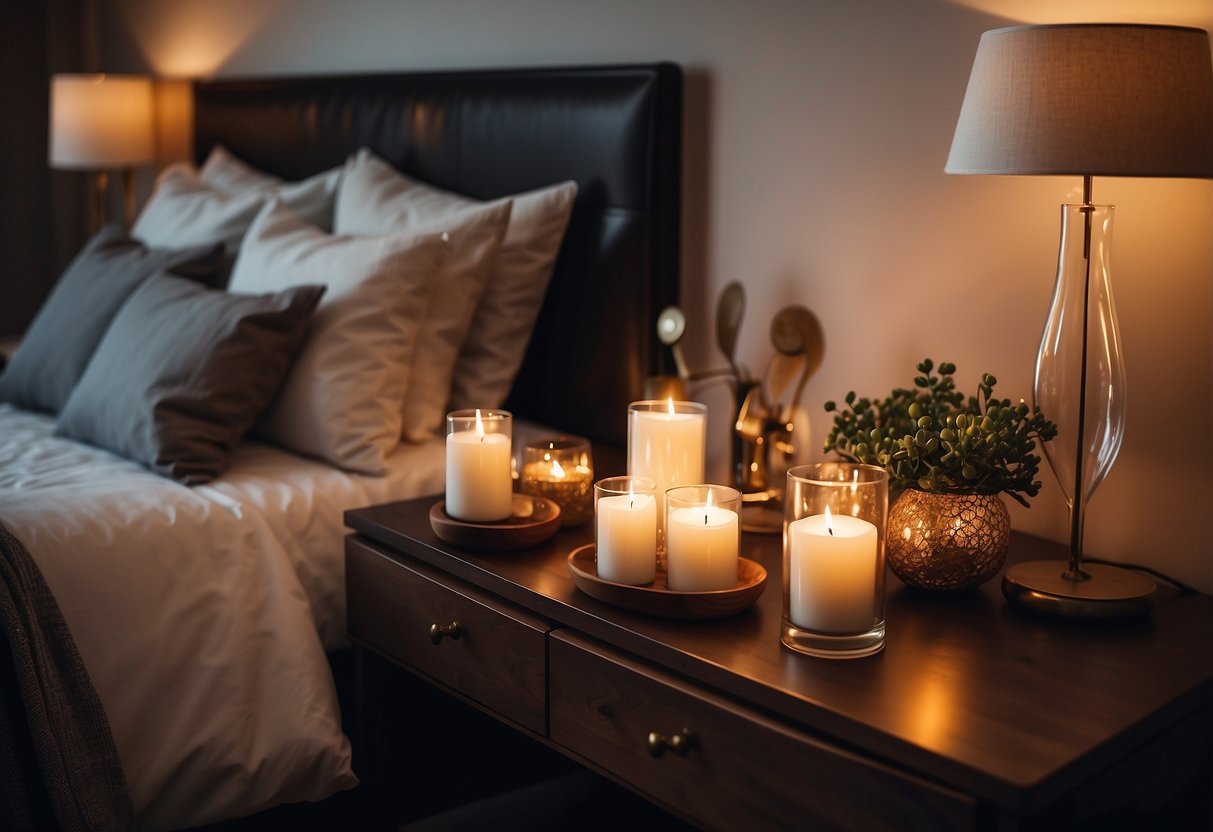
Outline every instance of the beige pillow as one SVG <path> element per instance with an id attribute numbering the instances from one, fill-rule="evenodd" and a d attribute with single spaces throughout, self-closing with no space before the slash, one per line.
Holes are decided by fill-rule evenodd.
<path id="1" fill-rule="evenodd" d="M 436 286 L 421 333 L 409 387 L 404 402 L 403 436 L 416 443 L 431 437 L 443 423 L 456 360 L 496 259 L 509 221 L 512 203 L 508 198 L 486 203 L 468 200 L 410 179 L 364 148 L 347 161 L 339 188 L 334 219 L 334 233 L 379 235 L 397 231 L 414 233 L 444 231 L 450 234 L 451 249 L 440 286 Z"/>
<path id="2" fill-rule="evenodd" d="M 230 290 L 249 293 L 277 292 L 297 285 L 320 284 L 328 288 L 313 317 L 311 330 L 278 394 L 257 424 L 258 433 L 287 448 L 324 459 L 349 470 L 376 475 L 386 473 L 386 457 L 400 441 L 403 402 L 421 324 L 434 286 L 446 279 L 443 264 L 449 247 L 442 234 L 397 233 L 376 237 L 333 236 L 307 223 L 275 200 L 257 216 L 241 247 L 230 282 Z"/>

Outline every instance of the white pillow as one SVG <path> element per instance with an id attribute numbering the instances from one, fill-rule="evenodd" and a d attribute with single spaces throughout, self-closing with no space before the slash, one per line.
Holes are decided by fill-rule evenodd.
<path id="1" fill-rule="evenodd" d="M 333 224 L 333 209 L 342 168 L 337 167 L 295 184 L 257 169 L 235 156 L 222 145 L 217 144 L 212 149 L 199 172 L 200 179 L 212 188 L 229 195 L 238 195 L 252 191 L 277 195 L 305 219 L 322 229 L 329 230 Z M 305 199 L 296 190 L 306 185 L 310 185 Z"/>
<path id="2" fill-rule="evenodd" d="M 268 199 L 265 195 L 253 192 L 232 196 L 214 190 L 202 182 L 193 167 L 181 163 L 168 166 L 159 176 L 151 196 L 136 220 L 130 233 L 148 247 L 173 249 L 221 242 L 234 252 L 248 227 Z"/>
<path id="3" fill-rule="evenodd" d="M 490 202 L 472 201 L 423 184 L 405 176 L 365 148 L 347 160 L 339 188 L 334 219 L 334 233 L 379 235 L 395 231 L 421 232 L 448 231 L 452 245 L 441 284 L 435 288 L 416 352 L 409 389 L 403 402 L 405 439 L 416 442 L 427 440 L 442 426 L 457 358 L 504 238 L 512 207 L 509 198 Z"/>
<path id="4" fill-rule="evenodd" d="M 205 182 L 193 167 L 184 163 L 176 163 L 166 168 L 159 176 L 152 194 L 132 228 L 132 235 L 149 247 L 173 249 L 222 242 L 231 251 L 235 252 L 250 224 L 267 202 L 276 196 L 288 207 L 315 224 L 330 224 L 340 169 L 335 169 L 296 183 L 288 183 L 276 188 L 266 188 L 233 193 L 222 191 Z"/>
<path id="5" fill-rule="evenodd" d="M 523 359 L 569 219 L 578 185 L 570 181 L 512 196 L 513 205 L 505 235 L 483 296 L 478 304 L 455 365 L 450 405 L 462 407 L 497 407 L 505 400 Z M 344 183 L 338 199 L 335 223 L 384 228 L 398 211 L 406 214 L 405 197 L 395 198 L 397 191 L 415 200 L 420 192 L 431 192 L 454 206 L 482 206 L 487 204 L 413 181 L 381 160 L 373 166 L 367 160 L 377 158 L 364 149 L 356 156 L 368 170 L 379 175 L 359 177 L 356 202 L 349 187 L 350 200 L 344 198 L 348 190 Z M 348 163 L 344 176 L 349 177 L 353 165 Z"/>
<path id="6" fill-rule="evenodd" d="M 221 144 L 215 144 L 199 172 L 200 178 L 213 188 L 231 194 L 236 194 L 252 190 L 271 190 L 286 184 L 285 180 L 254 168 L 235 156 Z"/>
<path id="7" fill-rule="evenodd" d="M 397 233 L 374 238 L 331 235 L 308 223 L 274 200 L 255 219 L 239 252 L 230 283 L 231 292 L 272 293 L 296 285 L 323 284 L 328 288 L 313 317 L 311 329 L 278 395 L 259 421 L 256 431 L 287 448 L 321 458 L 350 470 L 375 475 L 386 473 L 385 457 L 400 442 L 403 400 L 419 332 L 433 287 L 446 277 L 442 267 L 449 247 L 442 234 Z"/>
<path id="8" fill-rule="evenodd" d="M 513 196 L 513 207 L 509 224 L 494 271 L 475 314 L 456 364 L 450 399 L 450 408 L 500 407 L 508 395 L 520 368 L 545 296 L 570 217 L 577 190 L 576 182 L 568 181 Z"/>

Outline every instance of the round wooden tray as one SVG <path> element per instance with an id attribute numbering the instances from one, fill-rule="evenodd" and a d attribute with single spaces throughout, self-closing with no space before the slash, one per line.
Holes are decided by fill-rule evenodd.
<path id="1" fill-rule="evenodd" d="M 659 565 L 654 583 L 641 586 L 632 586 L 602 579 L 597 575 L 595 543 L 573 549 L 568 556 L 568 569 L 576 586 L 591 597 L 615 606 L 661 617 L 681 619 L 706 619 L 724 617 L 739 613 L 753 605 L 765 589 L 767 573 L 763 565 L 744 557 L 739 558 L 737 587 L 725 590 L 682 592 L 666 589 L 666 571 Z"/>
<path id="2" fill-rule="evenodd" d="M 444 542 L 463 548 L 481 551 L 511 551 L 531 547 L 550 539 L 560 527 L 560 506 L 554 501 L 546 498 L 514 493 L 511 517 L 501 521 L 486 523 L 467 522 L 453 518 L 446 513 L 444 501 L 437 502 L 430 508 L 429 517 L 432 530 Z"/>

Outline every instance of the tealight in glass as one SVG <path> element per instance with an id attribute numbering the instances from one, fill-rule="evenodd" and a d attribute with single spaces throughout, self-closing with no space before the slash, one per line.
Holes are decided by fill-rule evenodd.
<path id="1" fill-rule="evenodd" d="M 877 466 L 834 462 L 792 467 L 787 474 L 783 544 L 783 606 L 781 643 L 799 652 L 822 657 L 853 658 L 874 654 L 883 648 L 885 637 L 884 589 L 886 528 L 888 508 L 887 471 Z"/>
<path id="2" fill-rule="evenodd" d="M 473 523 L 497 522 L 510 517 L 512 510 L 513 485 L 511 452 L 512 416 L 508 411 L 489 409 L 464 409 L 447 413 L 445 512 L 452 518 Z"/>
<path id="3" fill-rule="evenodd" d="M 655 578 L 657 559 L 657 502 L 654 483 L 644 478 L 625 476 L 602 479 L 594 485 L 595 504 L 596 566 L 599 578 L 621 584 L 643 585 L 652 583 Z"/>
<path id="4" fill-rule="evenodd" d="M 565 437 L 528 443 L 523 447 L 522 466 L 519 486 L 521 493 L 553 500 L 560 505 L 560 518 L 562 527 L 578 526 L 593 516 L 593 469 L 590 443 L 583 439 Z"/>
<path id="5" fill-rule="evenodd" d="M 671 488 L 666 493 L 666 542 L 667 588 L 673 591 L 700 592 L 732 589 L 737 586 L 739 564 L 741 492 L 731 487 L 704 484 Z"/>

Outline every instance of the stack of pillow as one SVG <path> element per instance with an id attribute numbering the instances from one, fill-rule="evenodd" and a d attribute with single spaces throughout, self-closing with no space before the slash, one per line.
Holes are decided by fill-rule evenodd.
<path id="1" fill-rule="evenodd" d="M 339 168 L 290 184 L 262 172 L 217 146 L 199 171 L 182 163 L 165 169 L 129 237 L 113 227 L 96 236 L 65 271 L 0 379 L 0 401 L 58 414 L 57 433 L 110 449 L 189 485 L 219 476 L 235 446 L 250 428 L 264 439 L 357 473 L 384 474 L 388 455 L 402 438 L 418 443 L 436 435 L 447 407 L 500 407 L 521 364 L 571 212 L 577 186 L 570 182 L 484 203 L 411 180 L 368 150 L 360 151 Z M 208 287 L 223 280 L 225 253 L 236 252 L 226 291 Z"/>

